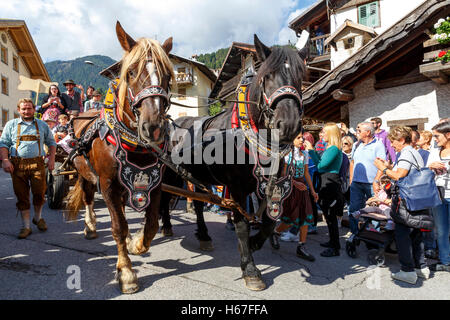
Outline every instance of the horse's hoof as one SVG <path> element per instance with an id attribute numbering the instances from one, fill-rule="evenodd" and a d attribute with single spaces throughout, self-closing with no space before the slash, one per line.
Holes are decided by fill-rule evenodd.
<path id="1" fill-rule="evenodd" d="M 97 231 L 89 231 L 85 230 L 84 232 L 85 236 L 84 235 L 85 239 L 90 240 L 96 239 L 98 236 L 96 232 Z"/>
<path id="2" fill-rule="evenodd" d="M 137 283 L 123 284 L 122 283 L 120 284 L 121 288 L 121 292 L 124 294 L 131 294 L 136 293 L 139 289 L 139 287 Z"/>
<path id="3" fill-rule="evenodd" d="M 133 255 L 140 256 L 148 252 L 149 248 L 144 246 L 137 248 L 139 247 L 136 247 L 132 246 L 128 248 L 129 254 Z"/>
<path id="4" fill-rule="evenodd" d="M 213 241 L 199 241 L 200 245 L 200 250 L 205 251 L 213 251 L 214 249 L 212 242 Z"/>
<path id="5" fill-rule="evenodd" d="M 253 277 L 247 276 L 248 277 L 244 277 L 245 282 L 245 286 L 249 289 L 253 291 L 260 291 L 265 289 L 266 288 L 266 284 L 263 282 L 261 278 L 257 277 Z"/>
<path id="6" fill-rule="evenodd" d="M 173 233 L 173 232 L 172 228 L 163 228 L 162 231 L 163 236 L 168 237 L 175 235 Z"/>

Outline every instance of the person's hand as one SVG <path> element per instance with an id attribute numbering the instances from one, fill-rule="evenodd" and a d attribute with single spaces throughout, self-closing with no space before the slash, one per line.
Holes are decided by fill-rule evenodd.
<path id="1" fill-rule="evenodd" d="M 307 140 L 304 140 L 303 144 L 306 150 L 313 150 L 314 148 L 311 143 Z"/>
<path id="2" fill-rule="evenodd" d="M 432 163 L 428 166 L 431 170 L 433 170 L 437 175 L 441 175 L 447 172 L 446 167 L 444 163 L 437 161 Z"/>
<path id="3" fill-rule="evenodd" d="M 315 201 L 317 203 L 319 198 L 318 194 L 316 192 L 312 191 L 311 193 L 314 199 L 314 203 Z"/>
<path id="4" fill-rule="evenodd" d="M 82 85 L 80 84 L 76 85 L 76 87 L 82 91 L 84 90 Z"/>
<path id="5" fill-rule="evenodd" d="M 375 194 L 378 194 L 379 193 L 381 189 L 379 185 L 379 184 L 374 182 L 373 185 L 373 190 Z"/>
<path id="6" fill-rule="evenodd" d="M 380 203 L 381 201 L 380 199 L 375 196 L 370 198 L 365 202 L 368 203 L 373 202 Z"/>
<path id="7" fill-rule="evenodd" d="M 374 161 L 374 165 L 381 171 L 383 171 L 386 167 L 387 169 L 387 165 L 386 165 L 384 160 L 379 158 L 376 158 Z"/>
<path id="8" fill-rule="evenodd" d="M 47 166 L 49 171 L 53 171 L 55 167 L 55 161 L 54 157 L 50 157 L 47 163 Z"/>
<path id="9" fill-rule="evenodd" d="M 14 170 L 14 166 L 12 164 L 9 159 L 4 159 L 6 160 L 2 160 L 2 167 L 5 172 L 10 173 L 12 174 Z"/>

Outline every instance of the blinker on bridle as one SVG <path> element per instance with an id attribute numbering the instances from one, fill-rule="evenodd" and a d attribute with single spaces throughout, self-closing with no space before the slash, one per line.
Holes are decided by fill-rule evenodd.
<path id="1" fill-rule="evenodd" d="M 277 103 L 283 99 L 288 98 L 294 99 L 301 110 L 303 115 L 303 105 L 301 96 L 297 90 L 292 86 L 283 86 L 277 89 L 268 97 L 265 92 L 265 82 L 263 78 L 259 85 L 261 92 L 257 106 L 261 113 L 259 121 L 261 120 L 261 116 L 264 116 L 264 123 L 267 128 L 274 129 L 274 114 L 276 107 Z"/>

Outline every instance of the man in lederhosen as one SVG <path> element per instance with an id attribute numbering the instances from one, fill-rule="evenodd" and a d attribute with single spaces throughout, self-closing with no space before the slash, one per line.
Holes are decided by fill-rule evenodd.
<path id="1" fill-rule="evenodd" d="M 17 109 L 21 117 L 6 122 L 0 141 L 0 157 L 4 171 L 10 173 L 12 177 L 13 187 L 17 200 L 16 207 L 21 213 L 23 223 L 23 227 L 18 235 L 19 239 L 23 239 L 31 234 L 30 219 L 30 188 L 33 196 L 34 216 L 32 221 L 40 231 L 46 231 L 47 227 L 45 222 L 41 215 L 42 208 L 45 201 L 46 181 L 44 157 L 45 156 L 44 143 L 49 149 L 48 170 L 54 170 L 56 143 L 50 129 L 44 121 L 34 118 L 35 107 L 31 99 L 21 99 L 18 103 Z"/>

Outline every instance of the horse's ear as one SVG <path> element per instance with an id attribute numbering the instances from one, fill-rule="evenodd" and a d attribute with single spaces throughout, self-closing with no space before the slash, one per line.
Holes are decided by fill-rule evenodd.
<path id="1" fill-rule="evenodd" d="M 300 57 L 303 61 L 307 59 L 308 58 L 309 58 L 310 51 L 310 47 L 308 46 L 305 47 L 298 51 Z"/>
<path id="2" fill-rule="evenodd" d="M 299 55 L 302 60 L 306 60 L 309 56 L 310 52 L 310 44 L 309 46 L 310 40 L 310 35 L 308 31 L 304 30 L 303 30 L 295 46 L 297 48 Z"/>
<path id="3" fill-rule="evenodd" d="M 261 61 L 265 61 L 270 54 L 271 54 L 271 49 L 264 45 L 259 39 L 255 33 L 254 36 L 254 43 L 258 60 Z"/>
<path id="4" fill-rule="evenodd" d="M 173 46 L 173 38 L 171 37 L 167 39 L 166 39 L 162 46 L 162 47 L 166 53 L 168 55 L 171 50 L 172 50 Z"/>
<path id="5" fill-rule="evenodd" d="M 130 36 L 125 32 L 119 21 L 117 21 L 116 26 L 116 32 L 119 42 L 124 50 L 128 52 L 130 52 L 136 43 L 136 41 Z"/>

